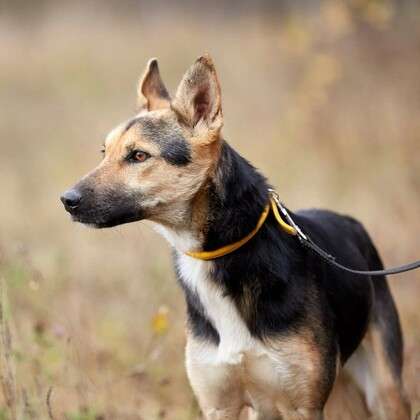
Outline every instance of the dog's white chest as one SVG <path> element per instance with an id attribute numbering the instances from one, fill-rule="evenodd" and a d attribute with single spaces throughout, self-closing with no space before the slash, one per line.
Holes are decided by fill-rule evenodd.
<path id="1" fill-rule="evenodd" d="M 214 351 L 206 353 L 202 356 L 208 358 L 207 362 L 216 364 L 221 363 L 235 364 L 240 363 L 245 353 L 251 349 L 254 341 L 251 336 L 248 329 L 243 320 L 238 312 L 236 307 L 229 297 L 223 295 L 223 291 L 209 278 L 209 272 L 212 263 L 205 261 L 195 259 L 183 254 L 178 257 L 178 268 L 183 281 L 190 290 L 197 295 L 207 317 L 219 334 L 220 342 L 216 355 Z"/>

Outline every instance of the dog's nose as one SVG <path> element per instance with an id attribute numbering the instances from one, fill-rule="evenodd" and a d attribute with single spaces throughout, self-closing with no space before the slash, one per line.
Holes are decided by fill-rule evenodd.
<path id="1" fill-rule="evenodd" d="M 79 191 L 75 189 L 71 189 L 67 191 L 61 196 L 61 200 L 67 210 L 70 210 L 75 209 L 79 206 L 81 199 L 81 195 Z"/>

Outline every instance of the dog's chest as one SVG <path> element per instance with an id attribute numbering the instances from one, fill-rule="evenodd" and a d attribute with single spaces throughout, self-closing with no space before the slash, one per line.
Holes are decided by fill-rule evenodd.
<path id="1" fill-rule="evenodd" d="M 195 293 L 205 315 L 219 334 L 220 340 L 219 344 L 189 336 L 186 352 L 186 362 L 190 377 L 205 377 L 209 382 L 221 387 L 225 377 L 236 377 L 237 386 L 241 386 L 250 401 L 282 395 L 288 400 L 296 397 L 318 373 L 314 366 L 320 365 L 319 354 L 314 349 L 313 343 L 306 335 L 295 332 L 264 342 L 252 337 L 234 302 L 220 289 L 210 277 L 212 263 L 194 259 L 185 255 L 178 255 L 177 263 L 180 276 L 185 286 Z"/>
<path id="2" fill-rule="evenodd" d="M 220 341 L 216 358 L 218 362 L 223 362 L 235 364 L 239 363 L 244 354 L 255 347 L 255 341 L 252 337 L 244 321 L 238 311 L 235 304 L 228 296 L 224 295 L 223 290 L 210 278 L 211 272 L 211 262 L 194 259 L 186 255 L 182 254 L 178 256 L 177 263 L 179 273 L 182 281 L 199 302 L 198 303 L 202 309 L 204 315 L 212 325 L 219 335 Z"/>

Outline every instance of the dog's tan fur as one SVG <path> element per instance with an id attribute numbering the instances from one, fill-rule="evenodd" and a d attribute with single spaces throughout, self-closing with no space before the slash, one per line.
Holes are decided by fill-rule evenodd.
<path id="1" fill-rule="evenodd" d="M 350 375 L 366 397 L 366 403 L 371 412 L 375 414 L 375 418 L 383 420 L 410 419 L 410 406 L 403 390 L 402 385 L 393 372 L 391 363 L 388 359 L 384 346 L 381 332 L 378 327 L 371 323 L 365 336 L 361 344 L 345 366 L 346 371 L 350 373 Z"/>

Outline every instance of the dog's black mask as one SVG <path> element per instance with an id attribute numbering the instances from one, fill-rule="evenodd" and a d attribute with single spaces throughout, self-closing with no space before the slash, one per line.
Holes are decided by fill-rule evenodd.
<path id="1" fill-rule="evenodd" d="M 143 219 L 144 215 L 139 202 L 141 201 L 137 195 L 135 198 L 132 192 L 127 192 L 123 185 L 118 185 L 111 187 L 104 187 L 100 189 L 92 187 L 87 179 L 80 182 L 63 194 L 61 198 L 65 208 L 71 215 L 73 220 L 97 228 L 105 228 L 136 221 Z"/>

